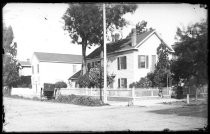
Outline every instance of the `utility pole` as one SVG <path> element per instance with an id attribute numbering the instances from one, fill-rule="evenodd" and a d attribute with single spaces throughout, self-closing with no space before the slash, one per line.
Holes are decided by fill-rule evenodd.
<path id="1" fill-rule="evenodd" d="M 103 28 L 104 42 L 104 54 L 103 52 L 104 56 L 103 55 L 104 59 L 104 98 L 103 96 L 104 100 L 104 103 L 107 103 L 107 94 L 106 90 L 107 86 L 107 80 L 106 71 L 107 73 L 106 69 L 107 71 L 106 64 L 107 60 L 106 57 L 107 59 L 106 50 L 106 17 L 105 4 L 103 4 Z"/>

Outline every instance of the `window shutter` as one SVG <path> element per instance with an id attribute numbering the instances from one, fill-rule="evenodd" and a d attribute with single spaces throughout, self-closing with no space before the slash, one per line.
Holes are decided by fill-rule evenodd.
<path id="1" fill-rule="evenodd" d="M 118 88 L 120 88 L 120 79 L 118 79 Z"/>
<path id="2" fill-rule="evenodd" d="M 140 68 L 140 63 L 141 63 L 140 59 L 140 55 L 138 55 L 138 68 Z"/>
<path id="3" fill-rule="evenodd" d="M 149 58 L 147 54 L 146 59 L 146 67 L 148 70 L 149 62 Z"/>
<path id="4" fill-rule="evenodd" d="M 120 70 L 120 64 L 119 57 L 117 58 L 118 70 Z"/>
<path id="5" fill-rule="evenodd" d="M 124 85 L 126 89 L 127 87 L 127 78 L 124 79 Z"/>
<path id="6" fill-rule="evenodd" d="M 124 56 L 124 69 L 127 69 L 127 63 L 126 56 Z"/>

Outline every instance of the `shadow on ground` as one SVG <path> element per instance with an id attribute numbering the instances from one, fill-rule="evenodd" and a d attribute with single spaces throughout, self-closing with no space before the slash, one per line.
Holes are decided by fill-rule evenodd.
<path id="1" fill-rule="evenodd" d="M 148 112 L 150 112 L 160 114 L 175 114 L 179 116 L 184 116 L 199 117 L 206 118 L 208 117 L 207 104 L 202 104 L 198 105 L 184 105 L 181 107 L 177 107 L 168 109 L 154 110 Z"/>

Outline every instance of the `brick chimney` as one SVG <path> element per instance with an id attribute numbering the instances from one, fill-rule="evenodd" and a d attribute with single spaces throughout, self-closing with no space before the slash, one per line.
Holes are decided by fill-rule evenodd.
<path id="1" fill-rule="evenodd" d="M 116 42 L 116 41 L 120 40 L 120 33 L 115 33 L 111 35 L 112 37 L 112 42 Z"/>
<path id="2" fill-rule="evenodd" d="M 133 28 L 132 31 L 133 31 L 132 38 L 132 46 L 136 46 L 136 28 Z"/>

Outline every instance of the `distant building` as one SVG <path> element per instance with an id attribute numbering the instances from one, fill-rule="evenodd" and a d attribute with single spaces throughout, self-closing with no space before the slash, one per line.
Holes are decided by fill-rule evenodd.
<path id="1" fill-rule="evenodd" d="M 43 88 L 44 83 L 51 83 L 53 84 L 58 81 L 63 81 L 67 83 L 68 85 L 68 81 L 67 81 L 69 77 L 70 76 L 74 74 L 79 70 L 81 69 L 82 57 L 81 55 L 66 54 L 50 53 L 38 52 L 34 52 L 34 53 L 31 60 L 32 71 L 32 75 L 31 79 L 32 83 L 32 88 L 38 93 L 39 93 L 41 88 Z"/>
<path id="2" fill-rule="evenodd" d="M 139 81 L 141 77 L 145 77 L 148 73 L 154 71 L 158 58 L 157 53 L 157 48 L 161 43 L 165 44 L 170 51 L 173 51 L 173 49 L 169 47 L 155 30 L 153 30 L 137 35 L 134 29 L 134 34 L 130 37 L 124 39 L 118 40 L 113 40 L 116 42 L 108 43 L 107 46 L 107 71 L 109 75 L 115 75 L 114 80 L 114 81 L 110 86 L 110 88 L 128 88 L 130 84 L 134 82 Z M 103 66 L 103 58 L 101 58 L 101 47 L 99 47 L 96 49 L 91 53 L 87 56 L 87 66 L 88 70 L 101 62 Z"/>
<path id="3" fill-rule="evenodd" d="M 31 76 L 32 75 L 31 64 L 29 59 L 26 60 L 28 61 L 19 61 L 20 67 L 19 72 L 19 76 Z"/>

